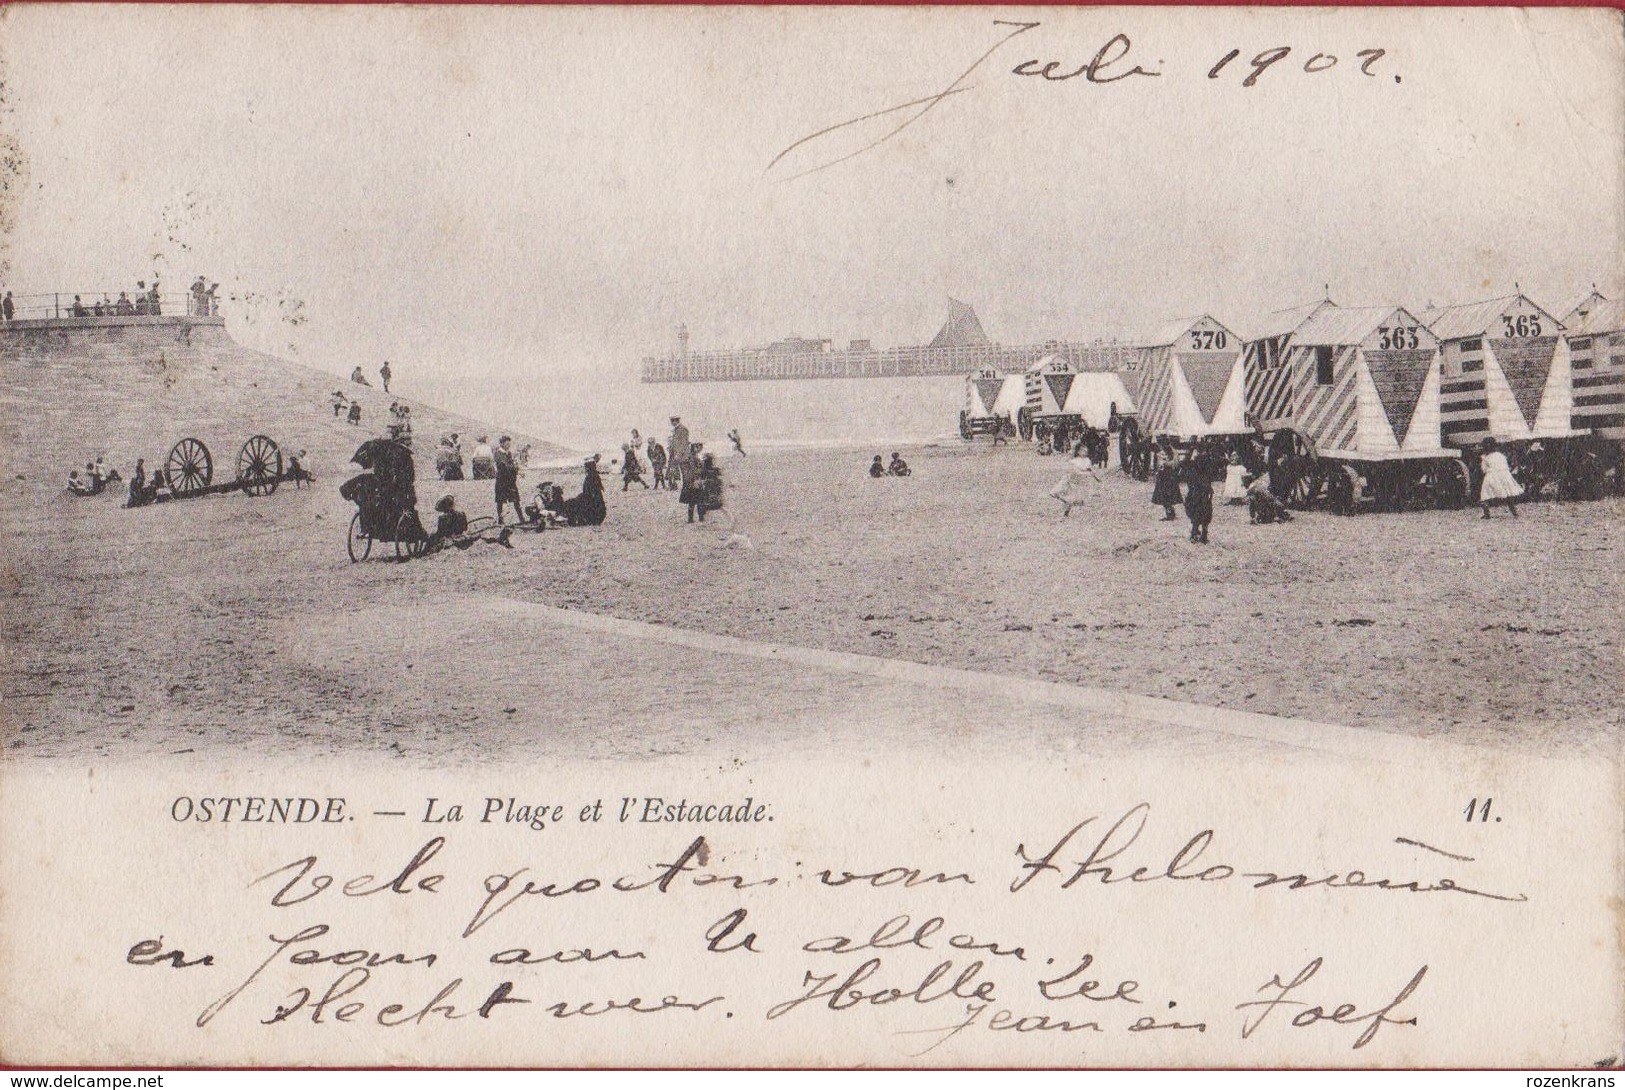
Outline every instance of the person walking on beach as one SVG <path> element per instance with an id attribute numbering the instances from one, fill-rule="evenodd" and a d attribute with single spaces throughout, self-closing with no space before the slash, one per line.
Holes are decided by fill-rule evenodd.
<path id="1" fill-rule="evenodd" d="M 743 448 L 741 438 L 737 429 L 731 429 L 727 434 L 730 441 L 735 450 L 739 453 L 741 457 L 745 457 L 746 453 Z"/>
<path id="2" fill-rule="evenodd" d="M 1069 461 L 1069 472 L 1049 494 L 1063 503 L 1063 517 L 1069 516 L 1073 506 L 1082 503 L 1087 494 L 1086 479 L 1092 479 L 1098 484 L 1100 479 L 1094 470 L 1092 463 L 1086 455 L 1080 453 Z"/>
<path id="3" fill-rule="evenodd" d="M 382 384 L 382 388 L 385 393 L 389 392 L 389 386 L 392 376 L 392 372 L 389 363 L 386 359 L 382 365 L 379 372 Z"/>
<path id="4" fill-rule="evenodd" d="M 1190 539 L 1192 543 L 1209 543 L 1208 532 L 1213 512 L 1213 478 L 1205 455 L 1189 451 L 1181 464 L 1181 476 L 1185 485 L 1184 507 L 1191 526 Z"/>
<path id="5" fill-rule="evenodd" d="M 650 438 L 648 442 L 648 456 L 652 474 L 654 478 L 653 490 L 659 490 L 664 486 L 670 488 L 666 479 L 666 472 L 667 458 L 665 450 L 657 440 Z"/>
<path id="6" fill-rule="evenodd" d="M 631 483 L 639 483 L 647 490 L 649 486 L 642 476 L 642 466 L 635 449 L 628 443 L 622 445 L 623 457 L 622 469 L 623 485 L 623 492 L 627 491 Z"/>
<path id="7" fill-rule="evenodd" d="M 1482 477 L 1480 489 L 1480 501 L 1483 519 L 1489 519 L 1491 505 L 1504 503 L 1512 517 L 1517 518 L 1516 500 L 1525 492 L 1513 476 L 1505 455 L 1499 451 L 1497 441 L 1492 437 L 1486 437 L 1481 444 L 1480 464 Z"/>
<path id="8" fill-rule="evenodd" d="M 517 523 L 524 523 L 524 514 L 517 481 L 519 469 L 512 447 L 511 437 L 505 435 L 500 438 L 498 446 L 492 455 L 495 473 L 495 498 L 497 521 L 499 525 L 504 524 L 505 505 L 511 504 L 515 510 Z"/>
<path id="9" fill-rule="evenodd" d="M 331 402 L 335 419 L 340 418 L 348 399 L 345 396 L 341 391 L 335 390 L 331 396 Z"/>
<path id="10" fill-rule="evenodd" d="M 684 486 L 689 485 L 691 474 L 689 466 L 692 456 L 689 431 L 678 416 L 670 417 L 671 431 L 667 445 L 667 453 L 668 465 L 677 471 Z"/>
<path id="11" fill-rule="evenodd" d="M 1183 502 L 1179 484 L 1180 474 L 1180 466 L 1174 457 L 1172 447 L 1164 442 L 1162 449 L 1162 457 L 1156 473 L 1151 503 L 1164 508 L 1163 521 L 1173 521 L 1177 518 L 1174 508 Z"/>

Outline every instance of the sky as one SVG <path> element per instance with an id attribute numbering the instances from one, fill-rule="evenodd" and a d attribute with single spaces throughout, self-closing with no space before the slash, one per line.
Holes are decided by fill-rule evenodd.
<path id="1" fill-rule="evenodd" d="M 17 293 L 124 290 L 156 273 L 175 291 L 200 274 L 222 283 L 230 327 L 241 342 L 341 374 L 388 359 L 403 382 L 450 407 L 545 431 L 586 427 L 636 397 L 639 359 L 672 349 L 681 322 L 697 348 L 762 344 L 790 334 L 912 345 L 932 337 L 952 296 L 971 303 L 996 341 L 1127 336 L 1204 312 L 1239 330 L 1269 311 L 1330 295 L 1346 305 L 1454 303 L 1522 290 L 1560 314 L 1597 284 L 1609 296 L 1625 292 L 1625 50 L 1618 13 L 1537 10 L 865 9 L 22 7 L 0 9 L 4 81 L 0 282 Z M 793 147 L 800 138 L 872 112 L 881 115 Z M 1260 52 L 1291 50 L 1244 85 Z M 924 112 L 891 108 L 951 91 Z"/>

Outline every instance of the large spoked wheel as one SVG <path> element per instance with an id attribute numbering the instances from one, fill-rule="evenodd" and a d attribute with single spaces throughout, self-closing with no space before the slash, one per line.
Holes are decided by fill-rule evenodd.
<path id="1" fill-rule="evenodd" d="M 1030 441 L 1034 434 L 1034 423 L 1031 411 L 1028 407 L 1024 406 L 1017 411 L 1017 424 L 1018 432 L 1023 440 Z"/>
<path id="2" fill-rule="evenodd" d="M 358 510 L 352 518 L 349 527 L 347 537 L 347 551 L 352 563 L 358 563 L 368 558 L 372 547 L 373 539 L 362 527 L 361 514 Z"/>
<path id="3" fill-rule="evenodd" d="M 181 439 L 170 451 L 165 463 L 164 472 L 167 485 L 174 495 L 183 496 L 196 492 L 208 486 L 212 481 L 212 458 L 206 446 L 199 440 L 189 437 Z"/>
<path id="4" fill-rule="evenodd" d="M 968 410 L 961 410 L 959 417 L 959 431 L 961 438 L 968 441 L 973 438 L 970 422 Z"/>
<path id="5" fill-rule="evenodd" d="M 1471 491 L 1471 480 L 1467 466 L 1459 458 L 1427 463 L 1421 473 L 1418 487 L 1433 508 L 1441 510 L 1458 510 L 1466 504 Z"/>
<path id="6" fill-rule="evenodd" d="M 1326 491 L 1327 507 L 1334 513 L 1340 515 L 1351 515 L 1355 513 L 1360 487 L 1358 474 L 1349 465 L 1331 464 L 1326 467 L 1324 486 Z"/>
<path id="7" fill-rule="evenodd" d="M 394 544 L 397 560 L 404 560 L 422 557 L 427 551 L 428 541 L 414 515 L 409 512 L 402 515 L 396 527 Z"/>
<path id="8" fill-rule="evenodd" d="M 266 496 L 275 492 L 283 471 L 283 459 L 277 444 L 267 436 L 255 435 L 245 442 L 239 453 L 237 461 L 237 481 L 243 485 L 243 491 L 252 496 Z"/>
<path id="9" fill-rule="evenodd" d="M 1300 509 L 1308 508 L 1318 491 L 1319 482 L 1316 476 L 1316 454 L 1306 438 L 1289 429 L 1284 429 L 1276 434 L 1270 445 L 1268 457 L 1272 486 L 1291 505 Z"/>

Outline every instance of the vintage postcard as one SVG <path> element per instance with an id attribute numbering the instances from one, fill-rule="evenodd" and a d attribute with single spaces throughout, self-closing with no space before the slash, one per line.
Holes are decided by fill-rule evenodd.
<path id="1" fill-rule="evenodd" d="M 1615 1068 L 1625 1055 L 1625 694 L 1625 30 L 1603 9 L 521 8 L 18 5 L 0 11 L 0 622 L 0 1059 L 9 1065 Z"/>

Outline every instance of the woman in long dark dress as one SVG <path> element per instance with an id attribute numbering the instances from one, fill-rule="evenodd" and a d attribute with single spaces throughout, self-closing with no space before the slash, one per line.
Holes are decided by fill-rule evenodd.
<path id="1" fill-rule="evenodd" d="M 1191 525 L 1190 540 L 1194 543 L 1208 543 L 1208 529 L 1213 513 L 1213 476 L 1206 457 L 1200 453 L 1188 457 L 1182 464 L 1181 476 L 1185 487 L 1184 506 Z"/>
<path id="2" fill-rule="evenodd" d="M 1154 505 L 1162 506 L 1165 513 L 1162 521 L 1173 521 L 1176 517 L 1174 508 L 1183 502 L 1179 484 L 1180 476 L 1180 463 L 1175 460 L 1172 449 L 1164 443 L 1161 452 L 1162 456 L 1155 477 L 1154 488 L 1151 501 Z"/>
<path id="3" fill-rule="evenodd" d="M 605 521 L 607 510 L 602 481 L 598 468 L 597 456 L 585 462 L 585 474 L 581 493 L 563 502 L 563 513 L 569 526 L 598 526 Z"/>

